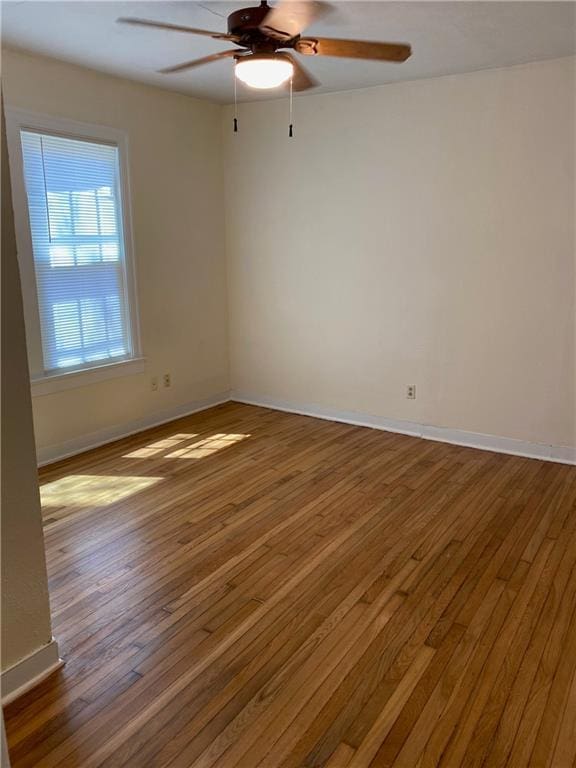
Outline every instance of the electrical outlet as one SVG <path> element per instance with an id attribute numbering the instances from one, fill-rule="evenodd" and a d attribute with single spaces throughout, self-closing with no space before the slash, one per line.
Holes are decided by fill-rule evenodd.
<path id="1" fill-rule="evenodd" d="M 163 376 L 163 386 L 166 388 L 171 387 L 171 374 L 166 372 Z"/>
<path id="2" fill-rule="evenodd" d="M 406 390 L 406 398 L 409 399 L 416 399 L 416 385 L 407 385 Z"/>
<path id="3" fill-rule="evenodd" d="M 152 391 L 158 391 L 158 378 L 155 376 L 151 378 L 151 383 L 150 381 Z"/>

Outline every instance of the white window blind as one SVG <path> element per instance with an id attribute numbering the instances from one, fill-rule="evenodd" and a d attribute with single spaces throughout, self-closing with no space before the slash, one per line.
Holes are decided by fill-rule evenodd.
<path id="1" fill-rule="evenodd" d="M 131 358 L 133 354 L 127 285 L 120 188 L 118 146 L 22 129 L 20 135 L 31 232 L 45 373 L 87 368 Z"/>

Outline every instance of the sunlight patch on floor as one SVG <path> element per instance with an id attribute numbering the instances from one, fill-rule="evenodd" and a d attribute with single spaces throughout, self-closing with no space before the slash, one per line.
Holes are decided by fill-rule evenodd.
<path id="1" fill-rule="evenodd" d="M 173 436 L 157 441 L 123 456 L 123 458 L 148 458 L 159 455 L 161 453 L 172 448 L 180 443 L 197 437 L 197 434 L 175 434 Z"/>
<path id="2" fill-rule="evenodd" d="M 250 434 L 216 434 L 212 436 L 184 448 L 179 449 L 171 453 L 167 454 L 167 458 L 175 458 L 198 459 L 208 456 L 250 437 Z"/>
<path id="3" fill-rule="evenodd" d="M 163 479 L 159 477 L 149 477 L 94 475 L 71 475 L 40 486 L 40 494 L 42 507 L 80 506 L 102 506 L 117 502 L 128 497 L 157 483 Z"/>

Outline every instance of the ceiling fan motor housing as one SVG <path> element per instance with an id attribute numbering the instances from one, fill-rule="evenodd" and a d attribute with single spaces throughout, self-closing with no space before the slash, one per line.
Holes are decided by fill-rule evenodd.
<path id="1" fill-rule="evenodd" d="M 270 10 L 269 6 L 260 6 L 245 8 L 234 12 L 228 16 L 228 34 L 241 36 L 247 33 L 255 32 L 259 32 L 259 27 Z"/>
<path id="2" fill-rule="evenodd" d="M 252 49 L 253 52 L 272 53 L 278 48 L 285 47 L 291 47 L 292 40 L 276 40 L 260 28 L 271 9 L 265 0 L 263 0 L 260 5 L 241 9 L 230 14 L 227 19 L 228 33 L 238 38 L 238 44 Z"/>

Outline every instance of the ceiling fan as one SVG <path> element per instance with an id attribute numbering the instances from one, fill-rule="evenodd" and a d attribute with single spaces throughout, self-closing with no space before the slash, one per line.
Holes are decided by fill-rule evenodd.
<path id="1" fill-rule="evenodd" d="M 162 69 L 163 74 L 176 73 L 222 59 L 232 58 L 236 59 L 235 74 L 238 79 L 254 88 L 271 88 L 279 86 L 292 78 L 292 86 L 295 91 L 304 91 L 319 84 L 292 54 L 282 49 L 290 49 L 304 56 L 326 56 L 395 62 L 403 62 L 412 54 L 409 44 L 340 39 L 312 36 L 302 36 L 302 32 L 312 23 L 328 14 L 332 8 L 328 3 L 311 0 L 306 1 L 282 0 L 274 7 L 270 7 L 266 0 L 261 0 L 260 6 L 251 7 L 238 10 L 227 16 L 228 32 L 222 33 L 145 19 L 126 17 L 117 19 L 121 23 L 189 33 L 232 42 L 240 48 L 230 49 Z"/>

